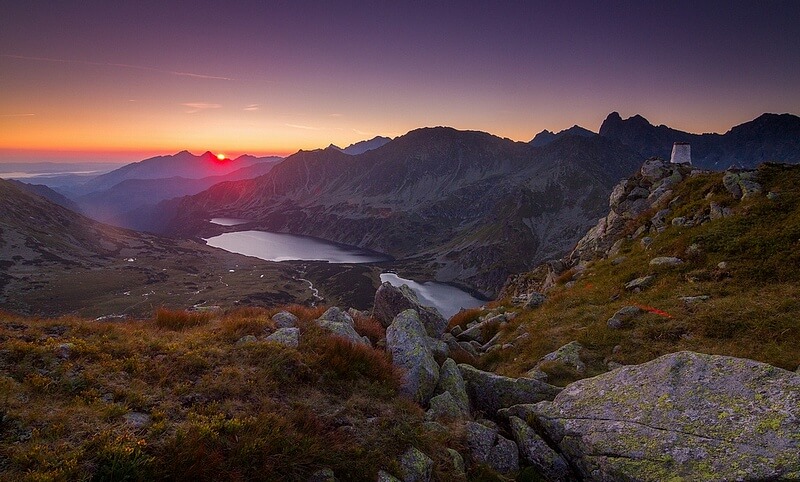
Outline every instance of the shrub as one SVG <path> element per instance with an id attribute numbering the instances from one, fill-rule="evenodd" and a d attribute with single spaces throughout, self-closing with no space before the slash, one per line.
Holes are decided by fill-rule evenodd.
<path id="1" fill-rule="evenodd" d="M 372 317 L 367 317 L 359 316 L 354 319 L 354 327 L 358 335 L 367 336 L 372 343 L 375 344 L 381 339 L 385 338 L 386 330 L 376 318 Z"/>
<path id="2" fill-rule="evenodd" d="M 448 326 L 448 331 L 456 326 L 464 328 L 470 323 L 477 320 L 479 318 L 483 311 L 481 308 L 473 308 L 471 309 L 463 309 L 450 318 Z"/>
<path id="3" fill-rule="evenodd" d="M 157 310 L 155 316 L 155 324 L 160 328 L 176 331 L 180 331 L 188 328 L 205 324 L 211 319 L 212 314 L 207 312 L 190 312 L 183 310 L 170 310 L 162 307 Z"/>

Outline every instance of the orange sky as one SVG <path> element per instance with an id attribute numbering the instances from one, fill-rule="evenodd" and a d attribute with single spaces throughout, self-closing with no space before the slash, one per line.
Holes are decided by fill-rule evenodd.
<path id="1" fill-rule="evenodd" d="M 682 2 L 462 2 L 457 9 L 438 4 L 384 4 L 370 8 L 347 2 L 330 5 L 300 0 L 283 4 L 202 1 L 189 8 L 179 2 L 148 4 L 85 0 L 81 2 L 7 2 L 0 11 L 0 160 L 133 160 L 180 151 L 287 155 L 298 150 L 345 145 L 379 135 L 395 137 L 418 127 L 442 125 L 483 131 L 525 142 L 544 129 L 556 131 L 578 124 L 596 132 L 607 114 L 617 110 L 624 118 L 639 113 L 652 122 L 691 132 L 724 132 L 765 112 L 800 112 L 799 10 L 791 1 L 764 7 L 742 1 L 721 11 L 712 5 Z"/>

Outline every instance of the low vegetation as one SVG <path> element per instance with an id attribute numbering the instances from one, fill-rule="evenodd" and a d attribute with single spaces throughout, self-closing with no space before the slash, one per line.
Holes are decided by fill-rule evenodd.
<path id="1" fill-rule="evenodd" d="M 378 469 L 392 468 L 398 456 L 412 444 L 435 457 L 445 458 L 446 437 L 424 432 L 422 408 L 397 395 L 399 375 L 384 352 L 331 337 L 309 322 L 322 313 L 322 309 L 293 306 L 287 308 L 300 318 L 301 342 L 297 349 L 263 341 L 264 335 L 275 328 L 269 317 L 278 310 L 245 309 L 227 313 L 193 313 L 159 310 L 151 320 L 97 322 L 73 318 L 33 319 L 7 314 L 0 315 L 0 480 L 307 480 L 317 469 L 332 468 L 341 480 L 376 480 Z M 358 324 L 370 338 L 379 336 L 379 327 L 367 318 Z M 259 338 L 254 342 L 241 339 L 248 334 Z"/>

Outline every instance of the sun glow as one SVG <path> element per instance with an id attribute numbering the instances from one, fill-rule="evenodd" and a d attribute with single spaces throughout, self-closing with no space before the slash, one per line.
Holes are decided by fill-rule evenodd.
<path id="1" fill-rule="evenodd" d="M 224 154 L 220 153 L 219 152 L 216 156 L 216 158 L 220 161 L 222 161 L 226 159 L 226 156 Z"/>

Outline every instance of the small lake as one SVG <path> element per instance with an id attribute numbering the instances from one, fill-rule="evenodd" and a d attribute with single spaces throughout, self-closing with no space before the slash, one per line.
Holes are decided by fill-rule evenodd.
<path id="1" fill-rule="evenodd" d="M 345 246 L 314 238 L 281 233 L 274 233 L 262 231 L 249 230 L 225 233 L 207 239 L 207 245 L 231 252 L 251 256 L 270 261 L 288 261 L 292 260 L 325 261 L 332 263 L 365 263 L 387 261 L 388 257 L 355 247 Z"/>
<path id="2" fill-rule="evenodd" d="M 381 282 L 388 282 L 394 286 L 399 286 L 406 284 L 414 291 L 422 305 L 432 306 L 438 309 L 443 316 L 448 319 L 457 313 L 461 308 L 472 308 L 481 306 L 487 302 L 478 299 L 466 292 L 457 288 L 443 283 L 433 282 L 429 282 L 419 283 L 415 281 L 402 278 L 393 273 L 384 273 L 380 275 Z"/>

